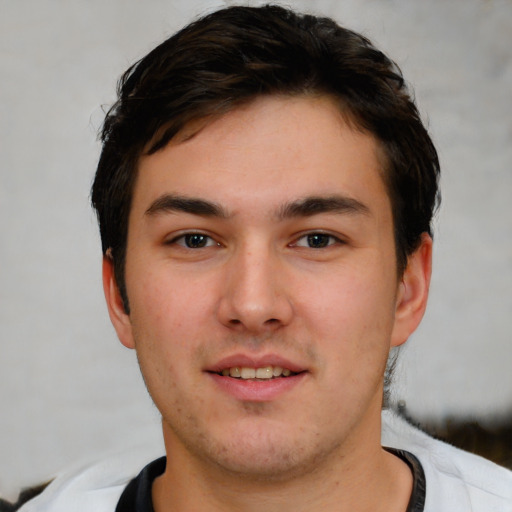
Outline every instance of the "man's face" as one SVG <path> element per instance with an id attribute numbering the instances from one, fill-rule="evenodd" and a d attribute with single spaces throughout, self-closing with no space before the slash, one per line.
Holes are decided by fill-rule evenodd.
<path id="1" fill-rule="evenodd" d="M 178 461 L 199 461 L 242 474 L 267 476 L 306 471 L 326 460 L 346 456 L 370 438 L 378 441 L 383 375 L 390 345 L 402 343 L 409 333 L 398 315 L 404 294 L 397 278 L 391 207 L 382 178 L 375 139 L 349 127 L 329 98 L 269 98 L 260 99 L 208 124 L 191 138 L 170 143 L 165 149 L 141 158 L 130 215 L 126 265 L 126 282 L 131 314 L 123 314 L 112 281 L 111 265 L 106 261 L 106 285 L 112 318 L 123 344 L 135 348 L 149 392 L 162 414 L 166 444 Z"/>

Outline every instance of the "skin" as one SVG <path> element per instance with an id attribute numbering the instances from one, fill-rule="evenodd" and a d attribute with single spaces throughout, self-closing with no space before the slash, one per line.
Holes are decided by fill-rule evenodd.
<path id="1" fill-rule="evenodd" d="M 390 347 L 403 344 L 419 323 L 426 307 L 431 263 L 431 239 L 425 234 L 417 251 L 411 256 L 403 276 L 397 276 L 391 205 L 383 181 L 379 147 L 373 137 L 349 127 L 329 97 L 266 97 L 206 124 L 193 137 L 177 139 L 155 154 L 141 158 L 129 220 L 126 267 L 126 282 L 131 314 L 124 312 L 109 258 L 104 259 L 104 287 L 111 318 L 122 344 L 135 349 L 149 392 L 161 413 L 168 463 L 165 473 L 152 486 L 155 510 L 213 510 L 282 510 L 283 506 L 297 510 L 405 510 L 411 492 L 412 476 L 404 463 L 380 447 L 380 419 L 383 375 Z M 247 394 L 239 380 L 234 390 L 219 383 L 231 378 L 214 375 L 226 358 L 244 358 L 255 363 L 283 358 L 301 373 L 276 391 L 268 382 L 254 384 Z"/>

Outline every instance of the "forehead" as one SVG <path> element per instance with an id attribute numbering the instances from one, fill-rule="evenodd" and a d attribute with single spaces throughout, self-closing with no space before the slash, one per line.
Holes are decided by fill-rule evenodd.
<path id="1" fill-rule="evenodd" d="M 249 206 L 267 208 L 273 205 L 277 208 L 282 204 L 301 197 L 341 194 L 361 200 L 363 195 L 370 204 L 377 203 L 377 208 L 389 203 L 382 177 L 382 169 L 379 146 L 373 137 L 356 129 L 330 97 L 287 97 L 271 96 L 260 98 L 213 120 L 199 121 L 185 128 L 184 132 L 156 153 L 141 157 L 134 192 L 134 207 L 148 205 L 163 193 L 168 193 L 209 198 L 235 209 Z"/>

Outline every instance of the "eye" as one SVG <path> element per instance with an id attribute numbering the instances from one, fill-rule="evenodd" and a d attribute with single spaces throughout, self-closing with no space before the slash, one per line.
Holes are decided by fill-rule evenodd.
<path id="1" fill-rule="evenodd" d="M 334 245 L 341 243 L 341 240 L 334 236 L 324 233 L 310 233 L 299 238 L 293 245 L 297 247 L 306 247 L 314 249 L 322 249 Z"/>
<path id="2" fill-rule="evenodd" d="M 175 238 L 169 243 L 175 244 L 191 249 L 199 249 L 207 247 L 216 246 L 220 244 L 216 242 L 212 238 L 204 234 L 200 233 L 188 233 Z"/>

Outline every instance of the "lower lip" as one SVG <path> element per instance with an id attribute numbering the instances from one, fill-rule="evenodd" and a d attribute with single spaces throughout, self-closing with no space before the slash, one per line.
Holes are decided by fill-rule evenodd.
<path id="1" fill-rule="evenodd" d="M 215 373 L 209 373 L 210 376 L 221 389 L 228 394 L 239 400 L 255 402 L 265 402 L 274 400 L 293 389 L 296 386 L 305 378 L 306 372 L 287 377 L 264 380 L 246 380 L 223 376 Z"/>

